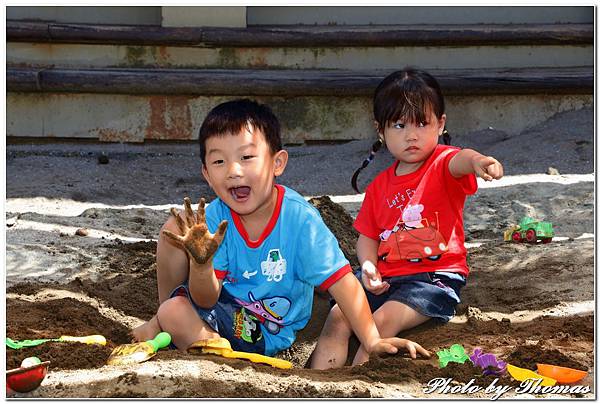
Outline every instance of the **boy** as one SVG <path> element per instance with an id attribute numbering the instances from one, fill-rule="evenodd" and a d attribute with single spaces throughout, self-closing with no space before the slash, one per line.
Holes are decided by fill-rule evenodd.
<path id="1" fill-rule="evenodd" d="M 275 178 L 283 173 L 289 157 L 281 144 L 279 122 L 268 107 L 246 99 L 221 103 L 207 115 L 200 129 L 199 136 L 203 175 L 218 197 L 205 209 L 204 199 L 200 200 L 197 215 L 192 212 L 190 199 L 184 198 L 185 213 L 180 215 L 175 209 L 171 210 L 172 216 L 163 226 L 157 248 L 157 274 L 160 306 L 156 315 L 148 322 L 132 331 L 134 338 L 139 341 L 152 338 L 161 330 L 169 332 L 175 345 L 182 351 L 198 340 L 223 337 L 229 340 L 234 350 L 259 353 L 272 356 L 291 345 L 295 338 L 295 333 L 306 325 L 311 315 L 313 287 L 317 286 L 333 295 L 362 344 L 372 353 L 381 352 L 396 353 L 399 348 L 406 348 L 414 359 L 417 352 L 429 357 L 428 352 L 414 342 L 397 338 L 381 339 L 375 325 L 362 287 L 354 276 L 333 235 L 324 224 L 317 210 L 294 191 L 275 183 Z"/>

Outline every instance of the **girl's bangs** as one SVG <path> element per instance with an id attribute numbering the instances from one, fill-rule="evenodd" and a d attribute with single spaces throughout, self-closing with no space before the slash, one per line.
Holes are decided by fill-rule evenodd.
<path id="1" fill-rule="evenodd" d="M 435 98 L 433 92 L 428 89 L 425 91 L 407 91 L 403 89 L 396 94 L 393 94 L 390 99 L 399 101 L 388 105 L 387 111 L 385 111 L 385 124 L 388 125 L 398 121 L 415 124 L 429 121 L 430 112 L 435 112 Z"/>

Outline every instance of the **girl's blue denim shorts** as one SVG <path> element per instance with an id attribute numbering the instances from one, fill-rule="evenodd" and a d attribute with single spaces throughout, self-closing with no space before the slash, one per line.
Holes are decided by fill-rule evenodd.
<path id="1" fill-rule="evenodd" d="M 443 322 L 448 322 L 455 314 L 455 306 L 460 303 L 460 290 L 466 283 L 465 277 L 457 273 L 442 271 L 410 275 L 385 278 L 382 279 L 390 284 L 388 291 L 380 295 L 375 295 L 365 289 L 370 308 L 374 312 L 389 300 L 401 302 L 423 315 L 441 320 Z M 361 281 L 361 271 L 357 270 L 354 275 Z"/>
<path id="2" fill-rule="evenodd" d="M 229 341 L 233 350 L 263 354 L 265 353 L 265 340 L 261 334 L 262 332 L 259 324 L 252 318 L 245 314 L 243 309 L 223 287 L 217 303 L 212 308 L 208 309 L 201 308 L 196 305 L 191 298 L 187 282 L 174 289 L 171 293 L 170 297 L 183 296 L 187 297 L 189 301 L 201 319 L 205 322 L 216 332 L 222 337 Z M 250 336 L 248 330 L 255 330 Z"/>

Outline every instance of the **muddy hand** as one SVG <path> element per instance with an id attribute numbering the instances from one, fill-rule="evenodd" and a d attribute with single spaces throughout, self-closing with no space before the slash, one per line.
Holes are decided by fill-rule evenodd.
<path id="1" fill-rule="evenodd" d="M 167 230 L 163 230 L 163 234 L 171 239 L 186 250 L 190 257 L 198 264 L 206 264 L 213 256 L 223 240 L 228 223 L 225 220 L 220 223 L 214 235 L 210 233 L 206 224 L 205 209 L 205 202 L 204 198 L 200 198 L 197 215 L 193 214 L 190 198 L 184 198 L 185 220 L 183 220 L 175 208 L 171 208 L 171 213 L 174 217 L 178 227 L 183 235 L 177 235 Z"/>

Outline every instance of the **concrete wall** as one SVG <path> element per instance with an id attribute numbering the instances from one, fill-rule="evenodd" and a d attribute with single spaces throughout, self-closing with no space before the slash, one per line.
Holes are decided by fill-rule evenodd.
<path id="1" fill-rule="evenodd" d="M 54 65 L 64 67 L 143 67 L 182 68 L 269 68 L 302 69 L 394 69 L 407 65 L 416 65 L 426 69 L 483 68 L 515 68 L 532 66 L 545 67 L 592 66 L 594 62 L 594 50 L 592 45 L 554 46 L 482 46 L 460 47 L 403 47 L 303 48 L 217 48 L 158 46 L 140 46 L 73 44 L 39 44 L 8 42 L 6 48 L 7 65 L 12 66 Z"/>
<path id="2" fill-rule="evenodd" d="M 161 7 L 127 7 L 111 6 L 107 7 L 59 6 L 34 6 L 30 7 L 16 6 L 11 7 L 6 7 L 6 18 L 17 20 L 49 21 L 61 23 L 104 24 L 161 25 Z"/>
<path id="3" fill-rule="evenodd" d="M 7 93 L 6 130 L 8 136 L 31 137 L 86 138 L 107 141 L 142 142 L 146 139 L 188 140 L 196 139 L 201 122 L 211 108 L 220 103 L 235 97 L 175 96 L 138 96 L 103 94 L 81 94 Z M 307 140 L 326 140 L 369 139 L 374 136 L 371 97 L 349 97 L 321 96 L 317 97 L 252 97 L 262 102 L 269 104 L 282 123 L 282 135 L 285 143 L 301 143 Z M 524 129 L 537 124 L 560 112 L 593 106 L 593 95 L 526 95 L 522 96 L 447 97 L 448 129 L 456 135 L 490 127 L 512 134 L 518 134 Z"/>
<path id="4" fill-rule="evenodd" d="M 336 24 L 340 25 L 365 24 L 467 24 L 486 23 L 490 24 L 547 23 L 594 23 L 594 7 L 550 7 L 546 6 L 528 7 L 466 7 L 432 6 L 424 7 L 411 6 L 403 7 L 342 6 L 334 7 L 259 7 L 252 6 L 247 9 L 248 25 L 294 24 L 321 25 Z"/>
<path id="5" fill-rule="evenodd" d="M 54 65 L 64 67 L 144 67 L 183 68 L 271 68 L 304 69 L 324 68 L 329 69 L 394 69 L 406 65 L 417 65 L 426 69 L 471 68 L 513 68 L 533 66 L 544 67 L 592 66 L 594 62 L 594 46 L 506 46 L 450 47 L 436 48 L 432 47 L 338 48 L 213 48 L 187 47 L 99 45 L 77 44 L 49 44 L 7 43 L 6 52 L 8 66 L 29 65 Z"/>

